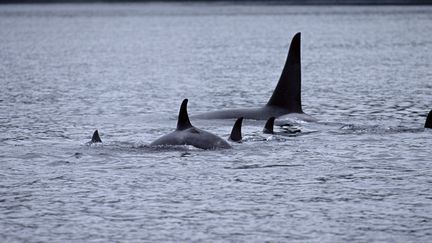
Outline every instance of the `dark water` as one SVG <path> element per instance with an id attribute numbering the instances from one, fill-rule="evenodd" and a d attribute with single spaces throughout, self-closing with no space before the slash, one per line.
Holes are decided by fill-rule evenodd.
<path id="1" fill-rule="evenodd" d="M 208 241 L 257 242 L 432 242 L 432 166 L 431 158 L 432 132 L 422 129 L 426 114 L 432 107 L 432 7 L 324 7 L 196 5 L 169 4 L 115 5 L 0 5 L 0 242 L 26 241 L 72 242 L 93 241 Z M 165 150 L 150 149 L 146 145 L 175 127 L 178 108 L 183 98 L 189 98 L 190 114 L 227 107 L 255 107 L 267 102 L 279 76 L 291 37 L 298 31 L 302 31 L 303 91 L 304 110 L 322 122 L 296 124 L 302 132 L 293 136 L 271 136 L 260 134 L 264 122 L 246 121 L 243 131 L 247 140 L 242 144 L 234 144 L 232 150 L 210 151 L 188 148 Z M 234 121 L 191 120 L 198 127 L 227 138 Z M 105 146 L 86 146 L 94 129 L 101 131 Z"/>

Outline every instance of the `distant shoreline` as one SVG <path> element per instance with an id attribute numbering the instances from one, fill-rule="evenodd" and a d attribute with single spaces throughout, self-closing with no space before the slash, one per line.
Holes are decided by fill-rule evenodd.
<path id="1" fill-rule="evenodd" d="M 182 1 L 170 0 L 166 1 L 132 0 L 123 1 L 119 0 L 0 0 L 0 4 L 34 4 L 65 3 L 216 3 L 245 4 L 252 4 L 275 5 L 324 5 L 337 5 L 341 6 L 346 5 L 432 5 L 432 0 L 279 0 L 274 1 L 252 0 L 233 0 L 229 1 L 201 0 L 190 0 Z"/>

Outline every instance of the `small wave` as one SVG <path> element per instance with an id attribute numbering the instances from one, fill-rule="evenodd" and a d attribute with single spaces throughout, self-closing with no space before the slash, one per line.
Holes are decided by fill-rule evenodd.
<path id="1" fill-rule="evenodd" d="M 258 169 L 265 168 L 282 167 L 294 167 L 305 166 L 303 165 L 298 164 L 286 165 L 277 164 L 269 165 L 262 165 L 255 164 L 251 165 L 247 165 L 236 167 L 223 167 L 226 169 Z"/>
<path id="2" fill-rule="evenodd" d="M 56 161 L 48 163 L 47 165 L 50 166 L 57 166 L 70 165 L 71 163 L 70 161 L 62 160 L 58 161 Z"/>

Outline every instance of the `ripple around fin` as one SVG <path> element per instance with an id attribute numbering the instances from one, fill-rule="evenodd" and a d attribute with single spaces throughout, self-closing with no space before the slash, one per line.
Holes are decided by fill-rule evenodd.
<path id="1" fill-rule="evenodd" d="M 300 128 L 292 127 L 286 127 L 282 128 L 282 133 L 285 134 L 291 135 L 296 134 L 298 134 L 302 132 Z"/>
<path id="2" fill-rule="evenodd" d="M 146 145 L 139 148 L 146 148 L 153 151 L 159 152 L 167 151 L 165 152 L 172 151 L 187 151 L 194 150 L 198 151 L 203 150 L 195 147 L 191 145 L 155 145 L 149 146 L 151 145 Z"/>

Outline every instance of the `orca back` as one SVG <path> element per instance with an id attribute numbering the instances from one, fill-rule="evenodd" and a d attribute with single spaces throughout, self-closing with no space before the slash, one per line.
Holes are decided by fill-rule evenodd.
<path id="1" fill-rule="evenodd" d="M 301 34 L 299 31 L 293 38 L 291 42 L 286 62 L 276 88 L 267 104 L 269 106 L 275 106 L 283 108 L 287 110 L 291 113 L 303 113 L 301 103 L 301 63 L 300 56 L 301 38 Z"/>

